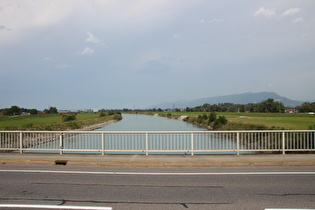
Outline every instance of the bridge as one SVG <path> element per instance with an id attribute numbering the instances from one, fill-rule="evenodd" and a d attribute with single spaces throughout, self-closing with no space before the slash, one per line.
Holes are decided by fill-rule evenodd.
<path id="1" fill-rule="evenodd" d="M 200 154 L 234 154 L 238 155 L 244 153 L 278 153 L 285 154 L 289 152 L 315 152 L 315 130 L 265 130 L 263 131 L 0 131 L 0 151 L 7 152 L 34 152 L 57 153 L 61 154 L 68 153 L 76 153 L 111 154 L 187 154 L 191 155 Z"/>

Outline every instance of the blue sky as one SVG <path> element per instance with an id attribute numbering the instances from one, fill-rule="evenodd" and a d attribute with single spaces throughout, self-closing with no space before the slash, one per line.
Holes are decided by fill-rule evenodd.
<path id="1" fill-rule="evenodd" d="M 0 0 L 0 108 L 16 105 L 21 107 L 43 109 L 56 105 L 57 109 L 116 108 L 144 108 L 159 103 L 249 92 L 271 91 L 294 100 L 315 101 L 315 58 L 315 0 L 264 0 L 260 1 L 246 0 L 233 1 L 221 0 L 101 0 Z"/>

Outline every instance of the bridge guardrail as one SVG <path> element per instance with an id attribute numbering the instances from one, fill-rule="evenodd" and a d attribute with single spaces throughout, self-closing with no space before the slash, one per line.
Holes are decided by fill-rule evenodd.
<path id="1" fill-rule="evenodd" d="M 154 154 L 159 153 L 181 153 L 195 155 L 193 154 L 221 153 L 232 152 L 238 155 L 243 152 L 280 152 L 284 155 L 286 152 L 301 151 L 315 151 L 315 130 L 266 130 L 264 131 L 0 131 L 0 151 L 29 152 L 35 152 L 70 153 L 79 153 L 84 152 L 104 154 L 117 153 L 121 154 L 126 153 Z"/>

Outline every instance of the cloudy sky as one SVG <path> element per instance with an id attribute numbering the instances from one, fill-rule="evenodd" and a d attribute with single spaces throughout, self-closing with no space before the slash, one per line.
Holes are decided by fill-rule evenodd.
<path id="1" fill-rule="evenodd" d="M 41 0 L 0 0 L 0 108 L 16 105 L 22 107 L 44 109 L 54 105 L 59 109 L 112 108 L 144 108 L 158 103 L 250 92 L 272 91 L 290 99 L 299 100 L 315 101 L 315 12 L 315 0 L 242 0 L 236 1 L 226 0 Z"/>

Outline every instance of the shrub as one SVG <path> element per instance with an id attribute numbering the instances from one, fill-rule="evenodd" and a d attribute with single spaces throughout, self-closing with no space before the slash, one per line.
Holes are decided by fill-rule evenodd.
<path id="1" fill-rule="evenodd" d="M 213 124 L 214 129 L 220 128 L 221 127 L 226 124 L 227 124 L 228 121 L 227 120 L 224 116 L 219 116 L 218 119 L 215 120 Z"/>
<path id="2" fill-rule="evenodd" d="M 78 129 L 81 127 L 75 122 L 70 122 L 66 125 L 69 127 L 71 128 L 69 129 Z"/>
<path id="3" fill-rule="evenodd" d="M 309 126 L 309 130 L 315 130 L 315 124 Z"/>
<path id="4" fill-rule="evenodd" d="M 76 120 L 76 116 L 65 116 L 63 120 L 63 122 L 66 122 Z"/>
<path id="5" fill-rule="evenodd" d="M 33 127 L 33 124 L 31 123 L 29 123 L 24 126 L 25 128 L 29 128 Z"/>
<path id="6" fill-rule="evenodd" d="M 216 113 L 215 112 L 211 112 L 209 116 L 209 124 L 215 121 L 216 119 Z"/>
<path id="7" fill-rule="evenodd" d="M 100 113 L 100 117 L 104 117 L 108 115 L 106 114 L 108 113 L 102 112 Z"/>
<path id="8" fill-rule="evenodd" d="M 122 116 L 118 114 L 117 113 L 114 117 L 114 120 L 122 120 Z"/>

